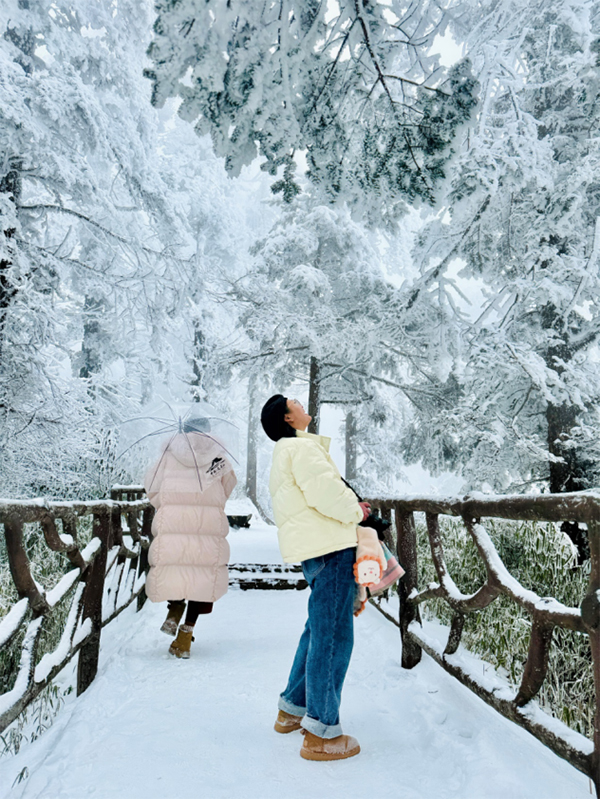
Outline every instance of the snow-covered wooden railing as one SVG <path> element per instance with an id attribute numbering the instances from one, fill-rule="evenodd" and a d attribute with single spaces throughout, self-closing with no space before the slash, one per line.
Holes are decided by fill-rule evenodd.
<path id="1" fill-rule="evenodd" d="M 423 649 L 446 670 L 502 714 L 529 731 L 555 752 L 591 778 L 600 797 L 600 494 L 593 492 L 576 492 L 571 494 L 527 496 L 504 496 L 470 495 L 461 499 L 420 498 L 371 500 L 387 519 L 395 518 L 398 558 L 407 572 L 399 585 L 400 607 L 398 624 L 402 638 L 402 666 L 411 669 L 419 663 Z M 543 598 L 525 588 L 507 571 L 481 521 L 485 518 L 499 518 L 516 521 L 577 522 L 587 525 L 591 558 L 591 572 L 588 590 L 580 608 L 567 607 L 553 598 Z M 532 623 L 528 655 L 521 683 L 516 692 L 486 682 L 468 667 L 468 661 L 458 653 L 466 614 L 486 608 L 501 594 L 509 598 L 531 615 Z M 596 702 L 593 742 L 588 740 L 544 712 L 534 703 L 528 704 L 540 690 L 546 676 L 553 631 L 556 627 L 587 634 L 590 640 Z M 487 577 L 482 586 L 472 595 L 463 595 L 454 582 L 447 567 L 439 524 L 439 515 L 461 517 L 485 566 Z M 445 649 L 426 635 L 421 624 L 419 604 L 433 598 L 444 600 L 454 612 Z M 432 558 L 439 581 L 420 589 L 418 583 L 415 512 L 425 513 Z"/>
<path id="2" fill-rule="evenodd" d="M 243 590 L 304 590 L 308 585 L 304 577 L 301 566 L 297 565 L 265 564 L 254 564 L 250 563 L 240 564 L 229 564 L 229 586 L 237 586 Z"/>
<path id="3" fill-rule="evenodd" d="M 0 734 L 68 663 L 78 652 L 77 692 L 82 693 L 94 679 L 97 671 L 101 629 L 136 599 L 140 608 L 145 598 L 144 588 L 153 509 L 147 500 L 135 498 L 131 501 L 49 502 L 42 500 L 11 501 L 0 499 L 0 523 L 3 528 L 10 571 L 19 599 L 0 622 L 0 653 L 9 649 L 24 629 L 19 666 L 12 687 L 0 696 Z M 29 523 L 39 524 L 49 551 L 63 553 L 72 566 L 53 588 L 46 590 L 35 581 L 23 541 L 23 527 Z M 38 649 L 43 632 L 56 621 L 59 605 L 70 602 L 58 646 L 38 659 Z M 92 518 L 92 539 L 83 549 L 78 544 L 78 527 L 86 516 Z"/>

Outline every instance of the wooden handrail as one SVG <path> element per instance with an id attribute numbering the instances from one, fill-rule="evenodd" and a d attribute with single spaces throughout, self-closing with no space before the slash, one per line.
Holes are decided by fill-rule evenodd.
<path id="1" fill-rule="evenodd" d="M 0 523 L 3 527 L 10 570 L 19 600 L 0 622 L 0 652 L 8 650 L 21 630 L 24 634 L 19 665 L 13 687 L 0 696 L 0 734 L 79 652 L 77 687 L 78 695 L 86 689 L 96 676 L 102 628 L 137 599 L 139 611 L 145 600 L 144 587 L 154 508 L 138 491 L 131 501 L 117 499 L 82 502 L 31 500 L 0 500 Z M 34 579 L 23 541 L 24 524 L 39 523 L 48 550 L 64 554 L 73 567 L 53 588 L 44 590 Z M 57 618 L 57 608 L 64 602 L 70 603 L 58 645 L 53 652 L 47 652 L 37 663 L 39 643 L 44 632 Z M 86 517 L 92 517 L 93 532 L 91 542 L 81 549 L 78 539 L 79 523 Z M 122 517 L 126 518 L 133 545 L 125 547 L 122 532 Z"/>
<path id="2" fill-rule="evenodd" d="M 3 528 L 11 574 L 19 599 L 0 621 L 0 653 L 12 646 L 20 631 L 25 632 L 13 688 L 0 695 L 0 734 L 4 731 L 68 663 L 78 654 L 77 692 L 81 695 L 96 677 L 102 629 L 135 600 L 139 611 L 145 600 L 144 589 L 154 509 L 146 498 L 143 486 L 113 486 L 110 499 L 81 502 L 34 500 L 0 500 L 0 524 Z M 45 590 L 35 582 L 23 541 L 24 524 L 39 523 L 48 550 L 63 554 L 73 567 L 51 590 Z M 245 589 L 301 589 L 307 585 L 299 568 L 291 566 L 252 564 L 233 564 L 229 582 Z M 57 648 L 37 659 L 39 644 L 44 632 L 57 616 L 56 608 L 66 601 L 70 603 Z M 79 527 L 86 517 L 92 519 L 92 540 L 82 549 L 79 543 Z"/>
<path id="3" fill-rule="evenodd" d="M 398 624 L 402 639 L 402 667 L 411 668 L 417 665 L 423 649 L 446 670 L 502 714 L 529 731 L 555 752 L 591 778 L 600 797 L 600 492 L 586 491 L 560 495 L 512 496 L 469 495 L 459 498 L 416 497 L 369 500 L 374 508 L 389 516 L 394 515 L 397 534 L 397 555 L 407 574 L 398 586 L 400 605 Z M 567 607 L 553 598 L 541 597 L 521 585 L 506 569 L 481 520 L 486 518 L 497 518 L 515 521 L 558 522 L 575 521 L 586 525 L 590 544 L 591 572 L 587 593 L 580 608 Z M 475 678 L 455 656 L 460 644 L 466 614 L 491 606 L 499 596 L 507 597 L 531 616 L 532 625 L 527 659 L 520 685 L 512 698 L 501 695 Z M 596 702 L 593 740 L 558 731 L 560 722 L 545 723 L 543 711 L 532 713 L 527 706 L 540 690 L 545 680 L 554 628 L 560 628 L 588 635 L 590 639 Z M 475 593 L 465 596 L 455 584 L 447 567 L 439 522 L 439 515 L 460 517 L 486 569 L 486 579 Z M 454 611 L 446 645 L 443 650 L 423 632 L 418 606 L 430 599 L 441 599 Z M 421 589 L 418 584 L 417 541 L 414 516 L 416 512 L 425 514 L 427 534 L 438 582 Z"/>
<path id="4" fill-rule="evenodd" d="M 370 503 L 395 522 L 397 555 L 407 574 L 399 584 L 400 610 L 397 622 L 402 636 L 402 667 L 411 669 L 420 662 L 422 650 L 499 712 L 526 729 L 593 780 L 600 796 L 600 492 L 578 492 L 564 495 L 516 496 L 473 495 L 457 498 L 412 497 L 375 499 Z M 10 571 L 20 599 L 0 622 L 0 652 L 10 646 L 21 629 L 25 631 L 18 674 L 13 688 L 0 696 L 0 733 L 4 730 L 78 652 L 78 694 L 85 690 L 96 676 L 101 629 L 137 598 L 139 610 L 145 600 L 144 587 L 153 511 L 140 486 L 118 486 L 111 493 L 111 499 L 90 502 L 0 501 L 0 523 L 4 528 Z M 575 521 L 586 524 L 590 543 L 591 570 L 589 587 L 580 608 L 567 607 L 553 598 L 543 598 L 520 585 L 505 568 L 481 521 L 487 518 L 546 522 Z M 491 690 L 466 671 L 455 656 L 459 647 L 466 615 L 490 606 L 500 595 L 509 598 L 531 616 L 532 626 L 527 660 L 521 683 L 512 698 Z M 596 696 L 594 735 L 588 746 L 577 743 L 573 735 L 561 735 L 558 724 L 544 724 L 541 712 L 532 713 L 528 705 L 544 684 L 554 628 L 558 627 L 590 636 Z M 438 516 L 460 517 L 487 571 L 482 585 L 472 595 L 465 595 L 457 588 L 447 567 Z M 34 580 L 23 544 L 23 524 L 40 523 L 47 549 L 64 554 L 74 567 L 50 590 L 41 589 Z M 294 568 L 239 565 L 232 568 L 232 579 L 245 587 L 302 587 L 304 581 Z M 442 650 L 422 630 L 419 606 L 432 598 L 444 600 L 453 612 L 447 643 Z M 418 584 L 417 536 L 414 516 L 416 512 L 425 514 L 427 532 L 438 583 L 421 588 Z M 58 647 L 35 663 L 41 634 L 55 614 L 55 609 L 63 600 L 71 602 Z M 83 518 L 92 517 L 93 538 L 84 549 L 78 543 L 78 526 Z M 127 546 L 123 535 L 125 524 L 129 539 Z"/>

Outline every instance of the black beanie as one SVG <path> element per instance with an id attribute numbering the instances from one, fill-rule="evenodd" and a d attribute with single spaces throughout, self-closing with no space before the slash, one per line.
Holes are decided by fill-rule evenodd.
<path id="1" fill-rule="evenodd" d="M 261 414 L 261 422 L 264 430 L 268 437 L 274 441 L 284 437 L 295 437 L 296 433 L 295 429 L 284 420 L 284 417 L 287 412 L 287 398 L 279 394 L 271 397 L 264 405 Z"/>

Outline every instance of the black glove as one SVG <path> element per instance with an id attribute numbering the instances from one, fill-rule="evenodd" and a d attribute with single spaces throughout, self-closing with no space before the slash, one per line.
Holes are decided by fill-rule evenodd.
<path id="1" fill-rule="evenodd" d="M 379 515 L 375 513 L 370 513 L 366 520 L 359 522 L 359 526 L 368 527 L 376 530 L 379 541 L 385 541 L 385 533 L 390 526 L 390 521 L 384 519 Z M 340 479 L 350 488 L 357 497 L 359 502 L 363 501 L 351 484 L 350 484 L 343 478 Z"/>

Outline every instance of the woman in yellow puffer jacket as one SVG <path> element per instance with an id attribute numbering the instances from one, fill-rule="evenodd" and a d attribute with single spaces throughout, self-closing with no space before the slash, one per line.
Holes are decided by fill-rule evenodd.
<path id="1" fill-rule="evenodd" d="M 356 587 L 353 571 L 356 553 L 358 523 L 367 517 L 369 510 L 367 503 L 359 503 L 355 495 L 344 483 L 329 453 L 330 439 L 304 432 L 311 420 L 299 402 L 275 394 L 263 407 L 261 421 L 268 436 L 276 442 L 269 484 L 281 552 L 285 562 L 301 562 L 305 577 L 311 589 L 308 607 L 308 619 L 299 643 L 286 688 L 280 696 L 275 730 L 284 734 L 302 728 L 306 731 L 300 755 L 309 760 L 338 760 L 358 754 L 360 748 L 356 739 L 342 733 L 339 717 L 341 693 L 353 646 L 353 609 Z"/>

